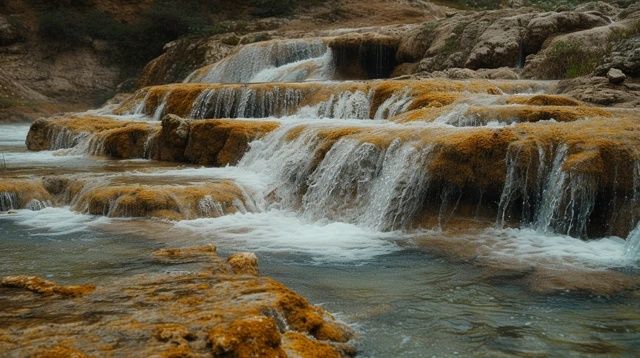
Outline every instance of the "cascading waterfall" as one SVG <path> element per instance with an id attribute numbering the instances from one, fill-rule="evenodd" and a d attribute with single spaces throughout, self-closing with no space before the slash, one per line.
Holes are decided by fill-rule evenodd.
<path id="1" fill-rule="evenodd" d="M 212 89 L 204 90 L 197 98 L 194 102 L 190 115 L 193 118 L 260 118 L 278 115 L 287 115 L 292 113 L 296 109 L 303 98 L 302 91 L 292 88 L 282 88 L 275 86 L 265 89 L 260 89 L 246 87 L 238 88 L 227 87 L 219 89 Z"/>
<path id="2" fill-rule="evenodd" d="M 17 209 L 18 199 L 16 193 L 10 192 L 0 192 L 0 211 L 8 211 L 13 209 Z"/>
<path id="3" fill-rule="evenodd" d="M 318 39 L 302 39 L 298 40 L 275 40 L 244 45 L 236 54 L 232 55 L 209 67 L 203 72 L 198 70 L 187 77 L 186 82 L 235 83 L 266 82 L 271 78 L 289 77 L 299 81 L 317 75 L 322 75 L 323 71 L 329 71 L 330 53 L 325 43 Z M 280 67 L 291 65 L 283 71 L 277 71 Z M 291 70 L 297 66 L 297 70 Z"/>
<path id="4" fill-rule="evenodd" d="M 330 219 L 350 222 L 381 230 L 403 229 L 409 225 L 420 208 L 428 187 L 429 181 L 426 163 L 429 157 L 430 148 L 421 148 L 413 143 L 403 143 L 396 139 L 386 149 L 380 148 L 373 144 L 349 139 L 341 139 L 331 148 L 317 168 L 311 175 L 308 182 L 308 188 L 302 200 L 302 209 L 305 215 L 315 219 L 326 217 Z"/>
<path id="5" fill-rule="evenodd" d="M 254 83 L 269 82 L 292 82 L 315 81 L 328 80 L 334 77 L 335 70 L 333 60 L 333 53 L 331 49 L 327 49 L 322 56 L 318 57 L 301 60 L 283 65 L 279 67 L 272 67 L 264 69 L 255 75 L 250 81 Z"/>
<path id="6" fill-rule="evenodd" d="M 379 120 L 384 119 L 388 119 L 395 116 L 405 112 L 409 109 L 413 101 L 413 97 L 410 90 L 406 89 L 408 90 L 400 91 L 395 93 L 384 101 L 379 107 L 376 112 L 373 118 Z"/>
<path id="7" fill-rule="evenodd" d="M 171 90 L 164 95 L 160 104 L 154 111 L 152 115 L 152 120 L 157 121 L 161 120 L 163 115 L 165 114 L 165 110 L 167 103 L 167 101 L 171 94 Z"/>
<path id="8" fill-rule="evenodd" d="M 38 211 L 46 208 L 51 206 L 51 203 L 46 201 L 36 200 L 38 199 L 32 199 L 26 206 L 27 209 L 34 211 Z"/>
<path id="9" fill-rule="evenodd" d="M 640 223 L 638 223 L 634 229 L 630 232 L 626 240 L 624 251 L 625 256 L 630 259 L 637 260 L 640 256 Z"/>
<path id="10" fill-rule="evenodd" d="M 536 143 L 534 151 L 530 146 L 525 148 L 521 145 L 512 146 L 509 151 L 507 159 L 507 172 L 504 188 L 500 199 L 498 223 L 502 226 L 508 221 L 507 214 L 514 204 L 520 206 L 521 225 L 528 226 L 542 232 L 550 233 L 555 232 L 570 235 L 587 236 L 587 225 L 595 204 L 595 179 L 583 174 L 566 172 L 563 168 L 569 150 L 565 145 L 561 145 L 554 149 L 555 154 L 550 155 L 544 145 Z"/>
<path id="11" fill-rule="evenodd" d="M 361 91 L 346 91 L 336 95 L 332 94 L 329 99 L 312 106 L 307 106 L 300 109 L 295 115 L 303 118 L 326 118 L 349 119 L 366 119 L 370 117 L 371 102 L 373 95 L 372 90 L 367 93 Z"/>
<path id="12" fill-rule="evenodd" d="M 317 131 L 325 126 L 320 125 L 312 128 L 305 128 L 298 137 L 290 141 L 287 136 L 298 129 L 294 126 L 287 126 L 251 144 L 251 148 L 238 165 L 253 171 L 266 172 L 272 179 L 272 191 L 278 198 L 276 206 L 286 208 L 299 208 L 302 214 L 312 220 L 327 219 L 353 223 L 382 230 L 402 229 L 408 226 L 420 208 L 428 187 L 429 177 L 427 170 L 430 148 L 414 143 L 395 140 L 386 148 L 352 139 L 339 139 L 318 162 L 323 141 L 318 138 Z"/>

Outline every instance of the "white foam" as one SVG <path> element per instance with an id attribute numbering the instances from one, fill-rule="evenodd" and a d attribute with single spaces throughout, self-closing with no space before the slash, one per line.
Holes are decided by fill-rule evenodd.
<path id="1" fill-rule="evenodd" d="M 30 126 L 29 124 L 2 124 L 0 127 L 0 146 L 24 146 L 25 142 Z"/>
<path id="2" fill-rule="evenodd" d="M 588 241 L 564 235 L 546 234 L 530 229 L 499 229 L 491 228 L 480 234 L 468 235 L 463 239 L 470 241 L 470 245 L 478 246 L 480 256 L 491 259 L 504 260 L 510 260 L 514 259 L 520 262 L 550 266 L 560 265 L 587 268 L 599 268 L 616 267 L 632 265 L 633 261 L 625 256 L 625 240 L 617 237 L 609 237 Z"/>
<path id="3" fill-rule="evenodd" d="M 271 210 L 267 212 L 238 214 L 219 217 L 176 222 L 176 228 L 192 230 L 208 238 L 215 238 L 217 244 L 228 243 L 234 247 L 239 245 L 248 250 L 262 252 L 296 252 L 310 255 L 315 261 L 324 262 L 341 262 L 367 260 L 379 255 L 390 253 L 399 249 L 393 240 L 400 237 L 398 233 L 383 233 L 354 225 L 337 222 L 306 222 L 289 211 Z"/>
<path id="4" fill-rule="evenodd" d="M 37 211 L 33 211 L 28 209 L 18 210 L 9 214 L 4 214 L 0 215 L 0 220 L 13 220 L 18 224 L 27 226 L 32 228 L 45 230 L 45 232 L 34 234 L 34 236 L 63 236 L 73 233 L 85 231 L 92 225 L 101 224 L 108 222 L 108 218 L 92 216 L 71 211 L 69 207 L 47 207 Z"/>
<path id="5" fill-rule="evenodd" d="M 229 179 L 243 187 L 262 194 L 267 188 L 267 183 L 264 177 L 253 171 L 238 167 L 232 166 L 226 167 L 210 167 L 188 168 L 179 169 L 159 170 L 151 172 L 141 172 L 127 173 L 127 175 L 146 176 L 164 176 L 171 177 L 194 178 Z"/>
<path id="6" fill-rule="evenodd" d="M 7 164 L 15 164 L 21 167 L 37 164 L 67 163 L 71 163 L 75 160 L 84 156 L 80 155 L 64 155 L 69 151 L 62 149 L 64 150 L 31 152 L 10 152 L 2 153 L 2 157 Z"/>

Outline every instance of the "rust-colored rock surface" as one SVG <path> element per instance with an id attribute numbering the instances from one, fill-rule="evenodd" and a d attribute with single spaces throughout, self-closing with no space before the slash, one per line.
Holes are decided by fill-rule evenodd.
<path id="1" fill-rule="evenodd" d="M 4 324 L 0 328 L 0 350 L 8 355 L 17 354 L 42 357 L 123 355 L 175 357 L 179 356 L 296 357 L 343 356 L 353 351 L 342 343 L 353 337 L 350 329 L 336 322 L 321 309 L 310 305 L 306 300 L 270 278 L 235 274 L 230 266 L 215 256 L 215 247 L 164 249 L 154 254 L 161 257 L 198 257 L 204 271 L 167 274 L 147 274 L 117 278 L 92 286 L 62 286 L 36 277 L 18 276 L 4 278 L 0 285 L 0 316 Z M 324 334 L 330 328 L 333 334 Z"/>

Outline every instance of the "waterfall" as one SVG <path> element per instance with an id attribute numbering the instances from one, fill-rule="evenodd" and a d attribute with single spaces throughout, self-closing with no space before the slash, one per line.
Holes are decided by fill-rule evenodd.
<path id="1" fill-rule="evenodd" d="M 626 258 L 637 260 L 640 254 L 640 223 L 638 223 L 635 228 L 631 231 L 627 237 L 624 249 L 624 254 Z"/>
<path id="2" fill-rule="evenodd" d="M 429 183 L 426 162 L 429 156 L 430 148 L 422 148 L 413 143 L 403 143 L 396 139 L 386 148 L 381 148 L 373 144 L 350 139 L 341 139 L 331 148 L 317 168 L 311 175 L 308 181 L 308 188 L 302 200 L 302 210 L 305 215 L 312 218 L 326 218 L 354 223 L 380 230 L 402 229 L 409 225 L 421 206 Z"/>
<path id="3" fill-rule="evenodd" d="M 13 209 L 17 209 L 18 202 L 18 198 L 15 192 L 9 192 L 3 191 L 5 192 L 0 192 L 0 211 L 8 211 Z"/>
<path id="4" fill-rule="evenodd" d="M 160 121 L 165 113 L 165 108 L 167 104 L 167 101 L 171 94 L 171 91 L 168 91 L 163 97 L 161 102 L 159 106 L 156 107 L 152 116 L 152 120 L 156 121 Z"/>
<path id="5" fill-rule="evenodd" d="M 386 147 L 349 138 L 339 139 L 322 155 L 328 144 L 319 133 L 328 127 L 320 125 L 311 127 L 286 126 L 262 139 L 252 143 L 250 151 L 244 156 L 239 165 L 250 170 L 265 173 L 271 177 L 272 186 L 268 193 L 275 194 L 278 199 L 276 206 L 284 208 L 298 208 L 302 215 L 312 220 L 327 219 L 353 223 L 382 230 L 402 229 L 408 226 L 421 207 L 429 182 L 429 176 L 426 170 L 430 149 L 419 144 L 394 140 Z M 303 130 L 296 138 L 291 139 L 290 134 Z"/>
<path id="6" fill-rule="evenodd" d="M 275 40 L 244 45 L 235 54 L 228 57 L 215 64 L 196 71 L 187 77 L 186 82 L 233 83 L 266 82 L 270 77 L 284 79 L 288 77 L 292 80 L 300 81 L 316 75 L 321 75 L 323 70 L 327 71 L 331 60 L 331 56 L 326 45 L 319 39 L 302 39 L 298 40 Z"/>
<path id="7" fill-rule="evenodd" d="M 281 88 L 276 86 L 271 88 L 229 87 L 203 90 L 193 104 L 190 115 L 193 118 L 262 118 L 272 116 L 289 114 L 297 108 L 303 97 L 302 91 L 294 88 Z"/>
<path id="8" fill-rule="evenodd" d="M 529 226 L 541 232 L 583 236 L 587 236 L 587 225 L 595 204 L 596 188 L 595 179 L 585 174 L 568 172 L 563 169 L 563 165 L 567 157 L 568 149 L 566 145 L 559 145 L 552 156 L 547 153 L 548 148 L 536 142 L 534 148 L 526 147 L 522 144 L 511 146 L 507 158 L 507 170 L 504 187 L 500 200 L 498 221 L 499 225 L 504 225 L 508 218 L 507 214 L 511 206 L 519 200 L 521 225 Z"/>
<path id="9" fill-rule="evenodd" d="M 378 120 L 383 119 L 388 119 L 405 112 L 408 110 L 413 101 L 413 97 L 410 90 L 408 88 L 407 90 L 396 92 L 382 103 L 377 110 L 373 118 Z"/>
<path id="10" fill-rule="evenodd" d="M 26 206 L 26 208 L 33 211 L 37 211 L 41 210 L 50 206 L 50 203 L 46 201 L 36 200 L 38 199 L 32 199 Z"/>
<path id="11" fill-rule="evenodd" d="M 365 92 L 358 90 L 356 91 L 345 91 L 338 94 L 332 94 L 329 99 L 314 105 L 302 107 L 295 115 L 303 118 L 326 118 L 349 119 L 366 119 L 370 118 L 370 113 L 373 91 Z"/>
<path id="12" fill-rule="evenodd" d="M 255 75 L 249 82 L 259 83 L 262 82 L 292 82 L 315 81 L 329 80 L 333 78 L 335 69 L 333 59 L 332 51 L 328 48 L 321 57 L 310 58 L 286 64 L 279 67 L 272 67 L 266 68 Z"/>

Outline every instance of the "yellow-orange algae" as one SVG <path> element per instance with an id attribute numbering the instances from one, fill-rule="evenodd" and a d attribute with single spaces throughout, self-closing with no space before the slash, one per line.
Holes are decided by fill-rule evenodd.
<path id="1" fill-rule="evenodd" d="M 45 280 L 35 276 L 5 276 L 0 282 L 0 286 L 25 289 L 43 295 L 57 295 L 65 297 L 72 297 L 84 295 L 92 292 L 96 289 L 94 285 L 73 285 L 67 286 L 59 285 L 51 281 Z"/>

